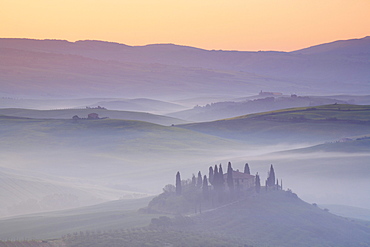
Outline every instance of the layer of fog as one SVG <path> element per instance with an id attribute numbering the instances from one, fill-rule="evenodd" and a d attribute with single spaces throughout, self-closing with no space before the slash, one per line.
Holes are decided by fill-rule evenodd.
<path id="1" fill-rule="evenodd" d="M 370 154 L 366 153 L 342 153 L 316 152 L 318 153 L 270 154 L 255 156 L 248 156 L 236 158 L 234 162 L 240 166 L 245 162 L 248 162 L 251 168 L 251 172 L 254 174 L 258 172 L 261 177 L 261 181 L 265 181 L 270 164 L 274 166 L 277 179 L 282 180 L 284 189 L 290 189 L 297 194 L 302 199 L 310 203 L 346 205 L 370 209 L 370 199 L 368 196 L 368 189 L 370 186 L 369 173 L 370 175 L 370 166 L 367 164 L 370 159 Z M 219 162 L 226 162 L 226 160 L 222 160 Z"/>
<path id="2" fill-rule="evenodd" d="M 41 143 L 26 147 L 18 147 L 4 148 L 0 155 L 1 162 L 0 167 L 0 176 L 7 184 L 1 188 L 1 209 L 0 216 L 4 216 L 77 207 L 99 203 L 105 201 L 121 199 L 136 198 L 161 193 L 164 186 L 175 182 L 175 174 L 180 171 L 184 180 L 191 178 L 192 174 L 197 174 L 199 170 L 203 175 L 208 175 L 208 167 L 218 164 L 220 160 L 225 160 L 223 164 L 225 170 L 227 165 L 226 161 L 236 161 L 241 156 L 249 156 L 293 148 L 293 146 L 282 145 L 266 147 L 241 146 L 237 148 L 211 150 L 202 148 L 157 150 L 147 150 L 138 148 L 119 150 L 111 150 L 104 148 L 104 139 L 98 142 L 92 141 L 85 146 L 78 142 L 74 144 L 62 142 L 58 144 L 51 142 L 45 145 Z"/>

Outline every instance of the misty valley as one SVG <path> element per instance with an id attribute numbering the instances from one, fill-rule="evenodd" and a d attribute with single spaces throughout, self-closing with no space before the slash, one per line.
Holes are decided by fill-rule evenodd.
<path id="1" fill-rule="evenodd" d="M 35 247 L 174 246 L 214 246 L 257 247 L 284 246 L 351 247 L 370 246 L 370 107 L 369 76 L 370 38 L 356 40 L 339 41 L 291 52 L 264 52 L 210 51 L 175 45 L 156 45 L 139 47 L 96 41 L 71 42 L 52 40 L 0 39 L 0 73 L 1 78 L 0 105 L 0 247 Z"/>

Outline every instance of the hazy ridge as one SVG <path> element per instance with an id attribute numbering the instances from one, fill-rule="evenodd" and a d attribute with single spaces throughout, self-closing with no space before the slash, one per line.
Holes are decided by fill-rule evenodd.
<path id="1" fill-rule="evenodd" d="M 261 90 L 268 91 L 282 91 L 292 93 L 338 94 L 349 93 L 360 94 L 368 89 L 370 41 L 368 37 L 361 39 L 344 41 L 331 43 L 294 52 L 250 52 L 228 51 L 210 51 L 189 47 L 166 44 L 132 47 L 120 44 L 98 41 L 85 41 L 71 42 L 56 40 L 0 39 L 1 63 L 0 65 L 4 97 L 14 94 L 38 97 L 90 97 L 94 95 L 121 97 L 163 97 L 172 98 L 176 95 L 182 97 L 191 95 L 222 94 L 247 95 Z"/>

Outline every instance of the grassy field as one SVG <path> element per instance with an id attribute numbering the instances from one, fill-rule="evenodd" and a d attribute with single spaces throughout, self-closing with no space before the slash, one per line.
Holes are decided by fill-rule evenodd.
<path id="1" fill-rule="evenodd" d="M 281 121 L 298 121 L 313 120 L 330 121 L 341 121 L 360 122 L 368 123 L 370 120 L 370 105 L 360 105 L 338 104 L 333 104 L 331 105 L 326 105 L 311 107 L 306 107 L 292 108 L 260 113 L 247 115 L 234 118 L 230 118 L 229 120 L 236 119 L 263 119 Z"/>
<path id="2" fill-rule="evenodd" d="M 151 197 L 146 198 L 131 200 L 119 200 L 82 208 L 68 210 L 45 213 L 33 214 L 5 219 L 0 220 L 0 240 L 45 239 L 51 239 L 60 238 L 64 235 L 82 231 L 107 231 L 113 229 L 125 229 L 145 226 L 149 224 L 151 219 L 159 215 L 143 214 L 136 212 L 140 208 L 146 206 L 151 199 Z"/>
<path id="3" fill-rule="evenodd" d="M 233 118 L 210 122 L 188 124 L 178 126 L 180 127 L 225 138 L 237 139 L 252 144 L 302 143 L 317 143 L 338 140 L 342 138 L 361 135 L 366 135 L 370 133 L 370 106 L 344 105 L 328 105 L 324 106 L 296 108 L 287 109 L 276 111 L 247 115 Z"/>
<path id="4" fill-rule="evenodd" d="M 355 137 L 354 139 L 350 139 L 340 140 L 334 142 L 330 142 L 313 146 L 311 147 L 298 149 L 294 150 L 290 150 L 285 152 L 280 152 L 283 153 L 307 153 L 322 152 L 355 153 L 369 153 L 370 151 L 370 137 Z"/>
<path id="5" fill-rule="evenodd" d="M 139 194 L 159 193 L 165 184 L 172 183 L 174 174 L 178 171 L 179 167 L 184 167 L 184 171 L 191 171 L 200 164 L 213 161 L 215 157 L 227 155 L 229 150 L 241 150 L 245 147 L 239 143 L 175 127 L 170 127 L 139 121 L 110 119 L 88 120 L 32 119 L 13 117 L 0 117 L 0 147 L 2 151 L 0 155 L 2 162 L 0 167 L 4 169 L 2 174 L 6 182 L 0 189 L 1 206 L 0 215 L 6 215 L 9 208 L 14 213 L 24 213 L 36 212 L 46 208 L 44 200 L 52 196 L 56 198 L 71 195 L 78 198 L 72 206 L 90 205 L 102 201 L 122 198 L 135 197 Z"/>
<path id="6" fill-rule="evenodd" d="M 241 198 L 241 200 L 188 218 L 184 217 L 167 218 L 168 223 L 163 225 L 151 224 L 153 218 L 161 219 L 162 215 L 146 214 L 140 214 L 130 209 L 148 203 L 148 199 L 142 199 L 125 206 L 126 201 L 120 201 L 108 203 L 82 209 L 27 216 L 0 221 L 1 239 L 14 237 L 22 235 L 45 239 L 49 238 L 58 239 L 57 235 L 63 235 L 62 242 L 66 247 L 85 246 L 93 247 L 114 246 L 182 246 L 229 246 L 270 247 L 274 246 L 295 247 L 309 247 L 313 246 L 320 247 L 334 246 L 339 247 L 347 247 L 370 246 L 370 237 L 369 222 L 360 222 L 336 216 L 327 211 L 303 201 L 290 191 L 265 191 L 263 187 L 260 193 Z"/>
<path id="7" fill-rule="evenodd" d="M 218 232 L 239 240 L 254 246 L 262 246 L 307 247 L 315 246 L 317 247 L 332 246 L 341 247 L 370 246 L 370 234 L 369 225 L 363 225 L 329 213 L 313 205 L 303 202 L 292 193 L 280 191 L 273 191 L 271 192 L 265 192 L 237 203 L 225 208 L 200 215 L 196 218 L 197 222 L 196 226 L 192 226 L 193 230 L 208 232 Z"/>
<path id="8" fill-rule="evenodd" d="M 142 121 L 169 126 L 173 124 L 178 124 L 185 123 L 186 121 L 175 118 L 152 114 L 143 112 L 123 111 L 114 110 L 98 109 L 69 109 L 47 110 L 34 110 L 30 109 L 10 108 L 4 108 L 0 110 L 0 115 L 9 116 L 29 118 L 42 119 L 72 119 L 72 117 L 77 115 L 81 118 L 87 118 L 89 113 L 97 113 L 101 118 L 105 118 L 127 120 L 133 120 Z"/>

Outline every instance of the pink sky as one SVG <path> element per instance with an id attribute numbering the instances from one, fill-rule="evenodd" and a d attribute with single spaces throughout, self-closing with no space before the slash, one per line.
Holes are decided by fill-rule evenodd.
<path id="1" fill-rule="evenodd" d="M 63 39 L 72 41 L 90 39 L 116 42 L 132 45 L 142 45 L 156 43 L 172 43 L 208 49 L 237 50 L 274 50 L 289 51 L 341 39 L 361 38 L 370 35 L 370 0 L 227 0 L 104 0 L 2 0 L 0 8 L 0 37 L 11 38 Z"/>

